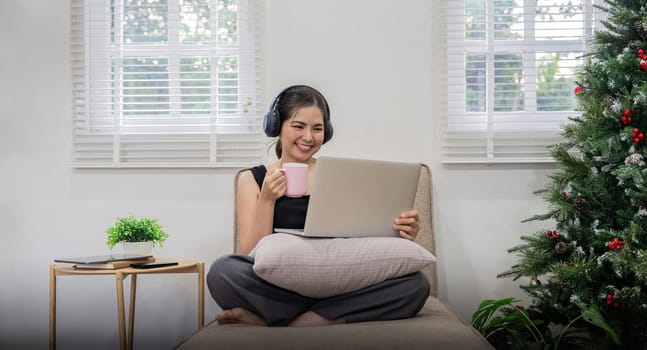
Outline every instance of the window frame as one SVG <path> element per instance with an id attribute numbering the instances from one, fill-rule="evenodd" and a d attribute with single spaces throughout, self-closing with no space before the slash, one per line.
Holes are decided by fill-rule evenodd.
<path id="1" fill-rule="evenodd" d="M 578 56 L 580 63 L 571 67 L 575 72 L 572 78 L 571 100 L 576 101 L 572 91 L 575 86 L 577 71 L 585 61 L 587 49 L 594 30 L 600 27 L 600 12 L 594 5 L 594 0 L 582 0 L 582 39 L 542 40 L 535 37 L 535 0 L 517 0 L 516 4 L 522 3 L 523 39 L 494 39 L 494 1 L 486 1 L 486 32 L 482 40 L 467 39 L 467 18 L 465 1 L 449 1 L 440 3 L 441 63 L 444 67 L 440 71 L 441 79 L 444 83 L 441 88 L 441 115 L 440 119 L 441 164 L 486 163 L 550 163 L 554 162 L 547 147 L 560 141 L 561 126 L 571 118 L 581 113 L 574 108 L 569 110 L 547 111 L 538 111 L 538 54 L 567 54 L 570 60 Z M 521 56 L 523 84 L 521 88 L 524 96 L 523 110 L 495 111 L 495 54 L 512 53 Z M 485 111 L 468 111 L 468 79 L 466 58 L 468 54 L 485 54 Z"/>
<path id="2" fill-rule="evenodd" d="M 237 168 L 257 164 L 262 161 L 263 142 L 260 119 L 262 118 L 259 36 L 261 3 L 254 0 L 236 0 L 236 40 L 229 44 L 218 41 L 217 13 L 212 10 L 209 15 L 210 40 L 206 43 L 182 43 L 180 31 L 180 5 L 183 0 L 162 0 L 166 6 L 167 41 L 129 44 L 124 41 L 123 30 L 112 28 L 124 28 L 123 6 L 128 0 L 72 0 L 72 23 L 71 27 L 73 98 L 73 123 L 72 166 L 76 168 L 207 168 L 233 167 Z M 128 103 L 124 98 L 127 89 L 121 80 L 126 80 L 127 74 L 121 64 L 130 59 L 153 57 L 168 59 L 168 65 L 159 64 L 166 77 L 158 80 L 166 84 L 166 107 L 156 111 L 159 115 L 136 117 L 125 114 Z M 201 59 L 208 61 L 208 85 L 207 110 L 183 112 L 184 96 L 182 92 L 183 83 L 198 81 L 183 78 L 183 59 Z M 221 107 L 221 72 L 217 67 L 219 59 L 233 56 L 238 59 L 234 95 L 235 109 Z M 218 4 L 218 0 L 206 0 L 213 10 Z"/>

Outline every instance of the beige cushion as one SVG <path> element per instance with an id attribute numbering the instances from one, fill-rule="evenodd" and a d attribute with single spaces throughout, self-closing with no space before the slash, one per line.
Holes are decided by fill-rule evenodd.
<path id="1" fill-rule="evenodd" d="M 494 349 L 479 333 L 459 318 L 444 304 L 431 296 L 418 315 L 412 318 L 403 320 L 364 322 L 340 325 L 308 327 L 267 327 L 238 324 L 219 325 L 215 322 L 207 326 L 178 346 L 176 350 L 206 350 L 210 349 L 227 350 L 331 350 L 479 350 Z"/>
<path id="2" fill-rule="evenodd" d="M 415 272 L 436 261 L 435 256 L 415 242 L 397 237 L 327 238 L 307 238 L 281 233 L 275 233 L 264 238 L 258 243 L 252 254 L 255 258 L 253 269 L 259 277 L 273 284 L 309 297 L 322 298 L 354 291 L 386 280 Z"/>

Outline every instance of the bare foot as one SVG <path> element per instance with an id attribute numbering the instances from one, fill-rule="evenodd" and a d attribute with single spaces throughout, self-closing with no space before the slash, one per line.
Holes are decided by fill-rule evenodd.
<path id="1" fill-rule="evenodd" d="M 215 318 L 218 324 L 226 324 L 241 323 L 245 324 L 262 326 L 266 326 L 265 321 L 258 315 L 248 310 L 241 308 L 235 308 L 223 311 L 219 314 Z"/>
<path id="2" fill-rule="evenodd" d="M 299 327 L 308 326 L 321 326 L 325 325 L 342 324 L 346 322 L 343 319 L 329 320 L 311 311 L 307 311 L 296 318 L 288 325 L 291 326 Z"/>

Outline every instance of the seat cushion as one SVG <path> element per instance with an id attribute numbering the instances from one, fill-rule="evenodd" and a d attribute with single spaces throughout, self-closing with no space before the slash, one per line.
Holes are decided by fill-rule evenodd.
<path id="1" fill-rule="evenodd" d="M 409 319 L 394 321 L 380 321 L 316 327 L 265 327 L 236 324 L 220 325 L 213 322 L 180 344 L 176 349 L 183 350 L 216 349 L 262 349 L 266 350 L 279 349 L 310 349 L 315 350 L 342 349 L 363 349 L 380 350 L 405 349 L 409 350 L 422 349 L 428 350 L 457 349 L 465 350 L 478 349 L 493 349 L 487 341 L 475 330 L 456 316 L 447 306 L 434 297 L 429 297 L 426 304 L 417 316 Z"/>

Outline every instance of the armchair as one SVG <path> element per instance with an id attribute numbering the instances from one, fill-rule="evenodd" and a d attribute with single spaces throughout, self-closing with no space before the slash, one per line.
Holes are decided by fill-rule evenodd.
<path id="1" fill-rule="evenodd" d="M 409 319 L 390 321 L 378 321 L 314 327 L 264 327 L 236 324 L 219 325 L 214 321 L 178 345 L 177 350 L 220 349 L 363 349 L 411 349 L 494 349 L 483 336 L 461 319 L 437 298 L 438 294 L 436 264 L 431 264 L 423 269 L 430 283 L 430 295 L 425 305 L 417 316 Z M 414 208 L 419 212 L 421 226 L 416 241 L 435 255 L 435 240 L 432 215 L 432 190 L 431 169 L 422 163 Z M 234 217 L 234 251 L 238 244 L 238 226 Z"/>

